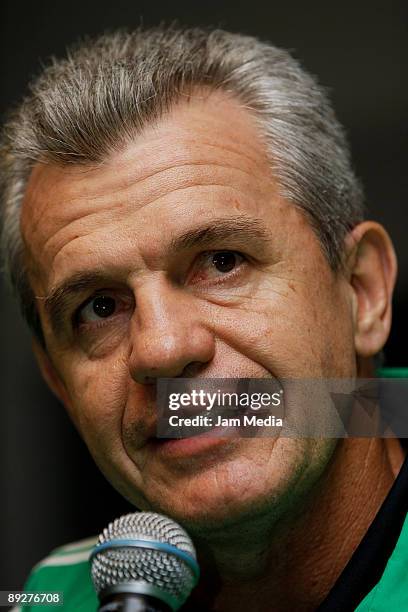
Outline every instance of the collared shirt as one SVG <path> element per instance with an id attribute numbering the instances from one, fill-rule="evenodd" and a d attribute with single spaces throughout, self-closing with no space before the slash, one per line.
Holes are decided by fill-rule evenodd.
<path id="1" fill-rule="evenodd" d="M 347 565 L 323 602 L 318 608 L 318 612 L 403 612 L 408 610 L 408 457 L 404 463 L 389 493 L 364 537 Z M 34 568 L 25 586 L 27 592 L 42 592 L 59 591 L 63 593 L 64 599 L 62 610 L 69 612 L 95 612 L 98 608 L 98 602 L 90 577 L 89 556 L 98 538 L 95 537 L 56 549 L 52 554 Z M 50 606 L 37 605 L 34 607 L 24 606 L 24 612 L 50 611 Z"/>
<path id="2" fill-rule="evenodd" d="M 350 611 L 367 612 L 387 611 L 398 612 L 408 611 L 408 458 L 407 456 L 389 493 L 360 544 L 322 604 L 318 607 L 318 612 L 346 612 Z"/>

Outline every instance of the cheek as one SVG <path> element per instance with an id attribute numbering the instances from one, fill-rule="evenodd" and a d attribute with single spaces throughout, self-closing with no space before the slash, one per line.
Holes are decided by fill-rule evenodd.
<path id="1" fill-rule="evenodd" d="M 354 365 L 354 350 L 352 328 L 352 316 L 349 305 L 341 289 L 320 273 L 321 283 L 314 281 L 298 283 L 284 281 L 272 283 L 267 298 L 264 292 L 262 298 L 255 296 L 232 308 L 216 309 L 210 315 L 213 325 L 215 335 L 238 354 L 257 364 L 273 375 L 283 378 L 297 377 L 351 376 Z"/>
<path id="2" fill-rule="evenodd" d="M 275 440 L 258 438 L 250 441 L 248 445 L 248 451 L 243 453 L 239 460 L 223 466 L 222 480 L 224 487 L 225 503 L 236 501 L 237 491 L 243 503 L 247 503 L 249 512 L 255 499 L 262 507 L 268 500 L 275 504 L 278 499 L 281 503 L 298 498 L 304 489 L 309 489 L 305 485 L 311 481 L 316 480 L 324 469 L 333 450 L 333 440 L 315 440 L 308 438 L 299 439 L 291 438 L 280 438 Z"/>
<path id="3" fill-rule="evenodd" d="M 129 404 L 130 381 L 128 368 L 123 360 L 110 361 L 106 360 L 78 364 L 71 374 L 69 389 L 72 402 L 69 409 L 70 415 L 94 460 L 104 475 L 121 494 L 138 506 L 143 507 L 144 499 L 141 494 L 142 486 L 138 467 L 130 460 L 124 447 L 123 430 L 127 408 Z M 142 423 L 148 423 L 142 418 Z"/>
<path id="4" fill-rule="evenodd" d="M 123 360 L 114 360 L 110 359 L 92 361 L 86 359 L 82 360 L 72 360 L 75 364 L 70 370 L 66 378 L 66 382 L 71 402 L 69 409 L 70 414 L 76 426 L 91 450 L 102 446 L 111 447 L 120 437 L 122 417 L 128 394 L 129 385 L 128 370 Z"/>

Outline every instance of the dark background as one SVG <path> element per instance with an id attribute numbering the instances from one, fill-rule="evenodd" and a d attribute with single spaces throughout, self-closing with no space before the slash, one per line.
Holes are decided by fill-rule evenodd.
<path id="1" fill-rule="evenodd" d="M 365 184 L 370 215 L 384 224 L 394 240 L 400 264 L 400 275 L 396 293 L 393 332 L 386 348 L 387 365 L 408 365 L 406 346 L 408 293 L 407 182 L 407 134 L 406 113 L 408 98 L 407 64 L 408 40 L 407 2 L 328 2 L 233 0 L 221 2 L 149 2 L 117 0 L 92 2 L 23 2 L 2 0 L 0 30 L 1 114 L 21 97 L 29 77 L 40 70 L 41 61 L 53 54 L 62 55 L 67 44 L 86 34 L 94 34 L 121 26 L 150 25 L 175 19 L 186 25 L 214 25 L 259 36 L 294 52 L 308 70 L 319 76 L 320 81 L 330 89 L 336 110 L 349 135 L 356 169 Z M 97 533 L 112 519 L 130 508 L 97 471 L 59 403 L 52 397 L 41 380 L 31 355 L 29 335 L 21 322 L 14 302 L 1 286 L 1 350 L 0 387 L 2 396 L 0 418 L 0 478 L 1 520 L 0 589 L 20 589 L 30 567 L 55 546 Z"/>

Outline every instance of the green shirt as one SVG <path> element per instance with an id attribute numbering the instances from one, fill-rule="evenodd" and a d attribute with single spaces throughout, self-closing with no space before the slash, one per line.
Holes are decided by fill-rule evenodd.
<path id="1" fill-rule="evenodd" d="M 13 608 L 13 612 L 26 612 L 30 611 L 34 612 L 58 610 L 70 612 L 95 612 L 98 608 L 98 600 L 91 581 L 89 559 L 90 554 L 97 541 L 97 536 L 58 548 L 34 567 L 24 587 L 25 592 L 53 592 L 57 591 L 63 593 L 63 605 L 56 606 L 50 605 L 40 605 L 19 607 Z"/>
<path id="2" fill-rule="evenodd" d="M 376 585 L 366 596 L 357 608 L 357 612 L 402 612 L 408 610 L 408 518 L 406 518 L 399 538 L 393 552 L 388 561 L 380 580 Z"/>
<path id="3" fill-rule="evenodd" d="M 25 591 L 30 592 L 34 591 L 39 592 L 62 591 L 64 596 L 64 605 L 57 608 L 49 605 L 27 606 L 12 609 L 15 610 L 37 612 L 56 609 L 63 610 L 67 612 L 95 612 L 98 607 L 98 601 L 91 582 L 89 560 L 89 556 L 93 547 L 96 543 L 96 536 L 77 543 L 61 547 L 53 551 L 51 555 L 37 565 L 33 570 L 25 586 Z M 408 610 L 408 518 L 406 518 L 396 545 L 390 557 L 380 580 L 357 607 L 357 612 L 384 612 Z"/>

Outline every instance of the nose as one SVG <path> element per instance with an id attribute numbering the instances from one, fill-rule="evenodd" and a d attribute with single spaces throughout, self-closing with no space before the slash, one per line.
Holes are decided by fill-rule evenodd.
<path id="1" fill-rule="evenodd" d="M 163 279 L 147 285 L 136 292 L 136 307 L 131 326 L 129 367 L 132 378 L 137 382 L 144 384 L 153 383 L 155 379 L 188 375 L 210 361 L 214 357 L 215 343 L 213 333 L 206 327 L 192 296 L 184 293 L 182 289 L 172 286 Z"/>

